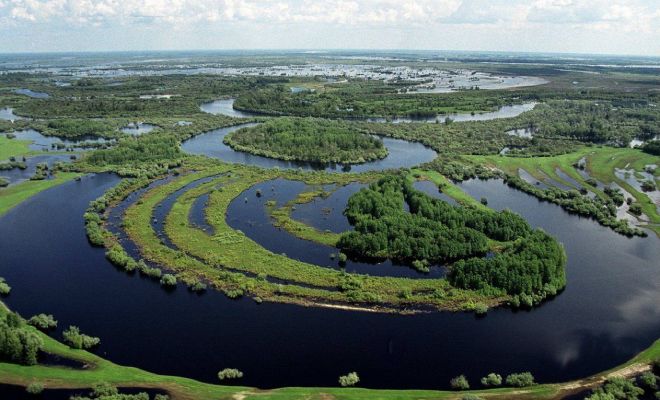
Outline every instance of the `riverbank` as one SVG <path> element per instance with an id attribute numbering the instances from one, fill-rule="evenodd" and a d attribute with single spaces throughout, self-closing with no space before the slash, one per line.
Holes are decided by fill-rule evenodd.
<path id="1" fill-rule="evenodd" d="M 105 382 L 115 386 L 148 389 L 160 389 L 166 391 L 173 400 L 214 400 L 219 398 L 237 400 L 262 399 L 294 400 L 314 398 L 333 399 L 392 399 L 405 400 L 460 399 L 469 394 L 485 399 L 544 399 L 551 400 L 558 399 L 596 387 L 609 378 L 616 377 L 632 377 L 650 369 L 650 364 L 654 361 L 660 359 L 660 340 L 656 341 L 648 348 L 624 364 L 586 378 L 563 383 L 538 385 L 526 388 L 501 388 L 488 390 L 450 391 L 422 390 L 389 390 L 329 387 L 290 387 L 268 390 L 262 390 L 252 387 L 215 385 L 180 377 L 154 374 L 141 369 L 118 365 L 86 351 L 72 349 L 36 329 L 32 328 L 44 341 L 44 351 L 61 357 L 78 361 L 88 365 L 84 370 L 41 365 L 27 366 L 5 363 L 0 363 L 0 383 L 26 386 L 34 382 L 41 383 L 46 389 L 65 388 L 75 389 L 92 387 L 96 383 Z M 1 303 L 0 314 L 4 314 L 9 310 Z"/>

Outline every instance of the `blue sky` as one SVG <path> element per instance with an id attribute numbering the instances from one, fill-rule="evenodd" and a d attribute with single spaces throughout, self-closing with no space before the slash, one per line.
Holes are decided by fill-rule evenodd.
<path id="1" fill-rule="evenodd" d="M 288 49 L 292 48 L 415 49 L 563 52 L 652 55 L 660 56 L 660 0 L 306 0 L 0 0 L 0 52 L 219 49 Z"/>

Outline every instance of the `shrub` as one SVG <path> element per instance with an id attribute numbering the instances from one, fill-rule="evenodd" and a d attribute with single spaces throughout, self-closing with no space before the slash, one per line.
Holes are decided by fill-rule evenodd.
<path id="1" fill-rule="evenodd" d="M 42 383 L 36 382 L 31 382 L 26 388 L 26 392 L 30 394 L 37 395 L 42 393 L 44 389 L 44 385 Z"/>
<path id="2" fill-rule="evenodd" d="M 481 384 L 485 386 L 500 386 L 502 383 L 502 376 L 498 374 L 494 373 L 489 373 L 489 374 L 481 379 Z"/>
<path id="3" fill-rule="evenodd" d="M 468 390 L 470 387 L 469 383 L 465 375 L 460 375 L 450 380 L 450 385 L 452 389 L 457 390 Z"/>
<path id="4" fill-rule="evenodd" d="M 4 296 L 8 295 L 11 291 L 11 287 L 7 284 L 4 278 L 0 277 L 0 295 Z"/>
<path id="5" fill-rule="evenodd" d="M 638 399 L 638 397 L 644 394 L 644 390 L 635 386 L 633 381 L 623 378 L 618 377 L 614 378 L 608 379 L 603 386 L 594 390 L 591 396 L 587 397 L 587 400 L 607 400 L 611 399 L 632 400 Z"/>
<path id="6" fill-rule="evenodd" d="M 339 377 L 338 381 L 340 385 L 340 386 L 345 387 L 355 386 L 361 380 L 356 372 L 351 372 L 346 375 L 343 375 Z"/>
<path id="7" fill-rule="evenodd" d="M 462 396 L 461 400 L 481 400 L 483 399 L 473 394 L 465 394 L 467 395 Z"/>
<path id="8" fill-rule="evenodd" d="M 630 213 L 636 216 L 640 216 L 642 213 L 642 208 L 640 204 L 638 203 L 634 203 L 630 205 L 629 210 Z"/>
<path id="9" fill-rule="evenodd" d="M 190 286 L 190 290 L 194 292 L 198 292 L 199 293 L 204 291 L 207 289 L 207 285 L 200 281 L 197 281 L 191 285 Z"/>
<path id="10" fill-rule="evenodd" d="M 237 379 L 242 378 L 244 374 L 240 370 L 232 368 L 226 368 L 218 372 L 218 377 L 220 380 L 231 379 Z"/>
<path id="11" fill-rule="evenodd" d="M 57 322 L 52 315 L 42 313 L 32 317 L 28 320 L 28 324 L 29 324 L 43 331 L 46 331 L 51 329 L 55 329 L 57 326 Z"/>
<path id="12" fill-rule="evenodd" d="M 71 326 L 63 332 L 63 336 L 64 340 L 71 348 L 78 349 L 89 349 L 94 347 L 100 344 L 100 340 L 98 337 L 94 337 L 83 334 L 77 326 Z"/>
<path id="13" fill-rule="evenodd" d="M 171 274 L 165 274 L 161 277 L 160 282 L 160 284 L 167 287 L 175 287 L 177 284 L 177 280 L 175 276 Z"/>
<path id="14" fill-rule="evenodd" d="M 640 377 L 640 382 L 645 386 L 651 389 L 656 390 L 658 389 L 657 380 L 658 379 L 653 372 L 644 372 Z"/>
<path id="15" fill-rule="evenodd" d="M 531 386 L 535 384 L 533 375 L 529 372 L 525 372 L 521 373 L 515 373 L 511 374 L 506 377 L 506 383 L 508 386 L 521 387 L 526 387 Z"/>

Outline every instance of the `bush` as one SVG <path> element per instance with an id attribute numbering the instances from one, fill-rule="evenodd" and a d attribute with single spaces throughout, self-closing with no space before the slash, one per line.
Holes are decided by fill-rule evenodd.
<path id="1" fill-rule="evenodd" d="M 481 400 L 483 399 L 475 395 L 471 394 L 467 394 L 463 396 L 462 396 L 461 400 Z"/>
<path id="2" fill-rule="evenodd" d="M 450 385 L 452 389 L 457 390 L 468 390 L 470 387 L 469 383 L 465 375 L 460 375 L 450 380 Z"/>
<path id="3" fill-rule="evenodd" d="M 484 386 L 500 386 L 502 383 L 502 376 L 498 374 L 494 373 L 489 373 L 489 374 L 481 379 L 481 384 Z"/>
<path id="4" fill-rule="evenodd" d="M 94 347 L 100 344 L 100 340 L 98 337 L 94 337 L 83 334 L 77 326 L 71 326 L 63 332 L 63 336 L 64 340 L 71 348 L 78 349 L 89 349 Z"/>
<path id="5" fill-rule="evenodd" d="M 359 375 L 355 372 L 351 372 L 346 375 L 340 376 L 338 380 L 340 386 L 345 387 L 355 386 L 360 380 Z"/>
<path id="6" fill-rule="evenodd" d="M 29 324 L 43 331 L 46 331 L 51 329 L 55 329 L 57 326 L 57 322 L 52 315 L 42 313 L 32 317 L 28 320 L 28 324 Z"/>
<path id="7" fill-rule="evenodd" d="M 231 379 L 237 379 L 242 378 L 244 374 L 240 370 L 232 368 L 226 368 L 218 372 L 218 377 L 220 380 Z"/>
<path id="8" fill-rule="evenodd" d="M 31 382 L 26 388 L 26 392 L 30 394 L 37 395 L 42 393 L 44 389 L 44 385 L 42 383 L 36 382 Z"/>
<path id="9" fill-rule="evenodd" d="M 657 378 L 654 373 L 650 372 L 644 372 L 640 377 L 640 382 L 645 386 L 651 389 L 656 390 L 658 389 Z"/>
<path id="10" fill-rule="evenodd" d="M 165 274 L 161 277 L 160 282 L 160 284 L 167 287 L 175 287 L 177 284 L 177 280 L 175 276 L 171 274 Z"/>
<path id="11" fill-rule="evenodd" d="M 508 386 L 521 387 L 526 387 L 531 386 L 535 384 L 533 375 L 529 372 L 525 372 L 521 373 L 515 373 L 511 374 L 506 377 L 506 383 Z"/>
<path id="12" fill-rule="evenodd" d="M 633 381 L 623 378 L 612 378 L 607 380 L 603 386 L 594 390 L 591 396 L 587 397 L 586 400 L 607 400 L 612 399 L 631 400 L 635 400 L 644 394 L 644 390 L 635 386 Z"/>
<path id="13" fill-rule="evenodd" d="M 11 287 L 7 284 L 4 278 L 0 277 L 0 295 L 4 296 L 8 295 L 11 291 Z"/>

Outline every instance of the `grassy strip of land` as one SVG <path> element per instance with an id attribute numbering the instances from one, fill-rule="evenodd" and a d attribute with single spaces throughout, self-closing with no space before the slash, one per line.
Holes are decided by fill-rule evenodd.
<path id="1" fill-rule="evenodd" d="M 0 189 L 0 216 L 1 216 L 17 205 L 40 192 L 63 183 L 71 180 L 81 175 L 77 173 L 60 172 L 56 174 L 55 178 L 46 180 L 29 180 L 10 187 Z"/>
<path id="2" fill-rule="evenodd" d="M 573 187 L 574 185 L 564 180 L 555 173 L 558 168 L 583 187 L 595 193 L 602 198 L 606 195 L 602 191 L 586 182 L 583 176 L 578 173 L 573 165 L 583 158 L 586 160 L 586 168 L 590 176 L 604 184 L 617 183 L 631 194 L 640 205 L 644 214 L 649 218 L 650 223 L 648 227 L 660 235 L 660 216 L 655 205 L 647 195 L 637 190 L 624 181 L 615 176 L 615 169 L 631 168 L 637 171 L 643 171 L 646 165 L 660 163 L 658 157 L 643 152 L 637 149 L 605 147 L 583 147 L 577 151 L 567 154 L 549 157 L 512 157 L 490 156 L 466 156 L 466 158 L 483 165 L 497 168 L 510 175 L 517 176 L 519 169 L 525 170 L 538 180 L 545 181 L 547 177 Z M 656 178 L 660 173 L 659 168 L 654 171 Z"/>
<path id="3" fill-rule="evenodd" d="M 11 157 L 16 157 L 24 155 L 30 152 L 29 146 L 30 142 L 29 140 L 24 140 L 10 139 L 3 135 L 0 135 L 0 162 L 8 159 Z"/>
<path id="4" fill-rule="evenodd" d="M 479 202 L 456 186 L 451 181 L 441 174 L 435 171 L 418 169 L 413 169 L 411 170 L 413 178 L 424 180 L 428 180 L 436 184 L 442 193 L 444 193 L 455 200 L 463 206 L 471 207 L 483 210 L 490 210 L 487 206 Z"/>
<path id="5" fill-rule="evenodd" d="M 299 238 L 323 244 L 329 246 L 335 247 L 341 234 L 328 231 L 325 232 L 315 228 L 293 218 L 291 215 L 296 205 L 304 204 L 312 202 L 315 198 L 325 195 L 326 191 L 321 190 L 300 193 L 294 200 L 287 202 L 284 206 L 277 208 L 267 205 L 267 209 L 273 221 L 274 225 L 283 229 L 295 236 Z"/>
<path id="6" fill-rule="evenodd" d="M 0 362 L 0 383 L 26 386 L 34 382 L 42 383 L 46 389 L 68 388 L 72 389 L 89 388 L 100 382 L 105 382 L 118 387 L 126 387 L 165 390 L 175 400 L 257 399 L 261 400 L 346 399 L 366 400 L 378 399 L 416 400 L 447 399 L 458 400 L 469 394 L 486 399 L 557 399 L 595 387 L 610 377 L 630 377 L 649 369 L 649 364 L 654 361 L 660 359 L 660 339 L 631 360 L 610 370 L 579 380 L 563 383 L 538 385 L 526 388 L 502 388 L 486 390 L 474 390 L 457 392 L 430 390 L 392 390 L 328 387 L 311 387 L 307 388 L 293 387 L 265 390 L 241 386 L 224 386 L 205 383 L 182 377 L 159 375 L 136 368 L 118 365 L 86 351 L 72 349 L 41 332 L 31 328 L 43 339 L 43 351 L 66 358 L 77 360 L 88 365 L 86 369 L 74 369 L 43 365 L 27 366 Z M 0 302 L 0 314 L 4 314 L 8 309 Z"/>
<path id="7" fill-rule="evenodd" d="M 347 274 L 340 271 L 303 263 L 269 251 L 229 226 L 225 220 L 225 214 L 230 202 L 255 183 L 278 177 L 301 180 L 310 184 L 324 184 L 354 181 L 357 177 L 344 174 L 301 173 L 296 171 L 267 171 L 244 167 L 231 166 L 232 181 L 223 184 L 221 189 L 212 190 L 212 183 L 194 188 L 179 197 L 165 221 L 166 234 L 179 249 L 172 249 L 163 245 L 149 224 L 153 211 L 157 205 L 171 194 L 199 178 L 228 170 L 218 168 L 184 176 L 149 191 L 137 202 L 127 209 L 125 217 L 127 234 L 137 243 L 145 257 L 170 269 L 186 274 L 202 275 L 219 287 L 228 271 L 241 271 L 255 277 L 243 276 L 234 286 L 244 292 L 269 300 L 321 305 L 328 302 L 338 302 L 378 309 L 395 305 L 399 308 L 430 306 L 450 310 L 473 310 L 478 305 L 494 306 L 507 299 L 500 297 L 486 296 L 476 292 L 452 288 L 445 279 L 414 279 Z M 189 224 L 188 216 L 194 200 L 204 193 L 210 193 L 207 209 L 207 219 L 214 229 L 214 235 L 210 236 Z M 272 278 L 291 284 L 277 285 L 267 282 Z"/>

